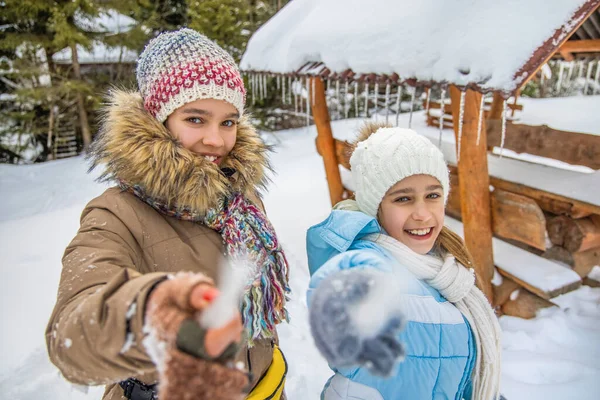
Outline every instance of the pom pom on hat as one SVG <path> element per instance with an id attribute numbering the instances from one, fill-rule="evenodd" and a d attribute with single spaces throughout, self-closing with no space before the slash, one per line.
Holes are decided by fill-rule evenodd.
<path id="1" fill-rule="evenodd" d="M 227 101 L 235 107 L 242 116 L 243 113 L 246 93 L 241 75 L 231 55 L 205 36 L 193 30 L 185 28 L 176 31 L 163 33 L 149 42 L 139 58 L 136 72 L 137 82 L 144 102 L 144 106 L 159 122 L 164 122 L 173 111 L 187 103 L 200 99 L 215 99 Z"/>
<path id="2" fill-rule="evenodd" d="M 442 152 L 425 137 L 409 129 L 386 127 L 375 125 L 367 125 L 361 132 L 360 136 L 350 159 L 351 170 L 354 183 L 356 187 L 355 196 L 360 210 L 376 218 L 379 206 L 386 192 L 399 181 L 410 176 L 420 174 L 430 175 L 438 180 L 442 186 L 446 203 L 449 192 L 449 173 Z"/>

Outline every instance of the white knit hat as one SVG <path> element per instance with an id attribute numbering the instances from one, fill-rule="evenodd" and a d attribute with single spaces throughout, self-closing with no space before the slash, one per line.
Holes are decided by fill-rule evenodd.
<path id="1" fill-rule="evenodd" d="M 443 188 L 444 196 L 444 202 L 446 202 L 449 194 L 449 172 L 442 153 L 430 140 L 412 130 L 400 128 L 381 127 L 364 140 L 359 142 L 350 159 L 351 170 L 354 183 L 356 200 L 361 211 L 376 218 L 379 206 L 386 192 L 395 184 L 405 178 L 419 174 L 429 175 L 437 179 Z"/>
<path id="2" fill-rule="evenodd" d="M 138 60 L 136 76 L 145 107 L 158 121 L 164 122 L 173 111 L 187 103 L 200 99 L 215 99 L 227 101 L 237 109 L 241 116 L 243 113 L 246 94 L 242 77 L 232 56 L 205 36 L 191 29 L 184 28 L 176 31 L 162 33 L 148 43 Z"/>

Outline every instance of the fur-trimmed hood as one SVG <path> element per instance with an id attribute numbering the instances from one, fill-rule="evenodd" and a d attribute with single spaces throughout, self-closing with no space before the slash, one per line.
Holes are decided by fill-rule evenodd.
<path id="1" fill-rule="evenodd" d="M 271 169 L 266 154 L 268 149 L 246 117 L 241 117 L 238 124 L 236 144 L 229 154 L 219 166 L 195 154 L 182 146 L 180 142 L 170 134 L 166 127 L 155 119 L 145 110 L 141 96 L 137 93 L 114 90 L 110 96 L 110 101 L 104 109 L 100 132 L 91 147 L 88 156 L 91 161 L 91 170 L 100 164 L 105 164 L 105 169 L 99 179 L 103 181 L 122 181 L 128 185 L 139 185 L 148 196 L 178 210 L 188 210 L 194 213 L 204 214 L 206 210 L 215 207 L 219 200 L 235 192 L 240 192 L 247 196 L 254 197 L 267 183 L 266 171 Z M 229 178 L 223 171 L 228 169 L 236 172 Z"/>

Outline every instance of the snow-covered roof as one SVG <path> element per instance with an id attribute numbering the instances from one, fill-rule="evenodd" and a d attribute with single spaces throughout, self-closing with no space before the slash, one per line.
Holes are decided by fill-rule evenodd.
<path id="1" fill-rule="evenodd" d="M 80 14 L 76 14 L 75 19 L 77 26 L 90 32 L 114 34 L 127 32 L 133 28 L 136 24 L 135 20 L 114 10 L 106 10 L 98 15 L 97 17 L 89 18 Z"/>
<path id="2" fill-rule="evenodd" d="M 116 63 L 120 62 L 127 63 L 137 62 L 138 53 L 123 46 L 109 47 L 104 43 L 99 41 L 94 41 L 90 50 L 85 49 L 82 45 L 77 46 L 78 59 L 80 64 L 95 64 Z M 56 53 L 52 57 L 55 63 L 64 64 L 70 64 L 72 61 L 72 53 L 70 48 L 66 48 Z"/>
<path id="3" fill-rule="evenodd" d="M 119 13 L 114 10 L 108 10 L 91 19 L 81 15 L 76 15 L 76 24 L 81 28 L 91 32 L 102 33 L 109 35 L 127 32 L 132 29 L 136 22 L 134 19 Z M 78 45 L 78 59 L 81 64 L 95 64 L 125 62 L 135 62 L 138 56 L 136 52 L 123 46 L 109 47 L 101 41 L 98 40 L 93 42 L 90 50 L 85 49 L 83 46 Z M 52 56 L 54 62 L 61 64 L 68 64 L 72 63 L 71 50 L 68 46 Z"/>
<path id="4" fill-rule="evenodd" d="M 441 82 L 487 90 L 513 91 L 542 64 L 598 5 L 600 0 L 456 0 L 450 1 L 428 0 L 309 0 L 295 0 L 290 2 L 252 36 L 241 62 L 241 68 L 246 71 L 258 71 L 289 74 L 297 72 L 311 62 L 323 63 L 329 72 L 340 74 L 349 70 L 356 74 L 399 75 L 401 80 L 415 79 L 421 82 Z"/>

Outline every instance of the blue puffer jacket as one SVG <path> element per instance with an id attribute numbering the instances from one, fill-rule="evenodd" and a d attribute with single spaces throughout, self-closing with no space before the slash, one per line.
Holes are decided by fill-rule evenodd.
<path id="1" fill-rule="evenodd" d="M 403 289 L 402 297 L 403 309 L 407 323 L 399 338 L 406 348 L 407 358 L 398 364 L 392 377 L 386 379 L 372 375 L 364 368 L 332 368 L 336 374 L 330 378 L 323 391 L 322 398 L 328 400 L 336 399 L 395 400 L 452 400 L 471 399 L 471 375 L 475 362 L 475 344 L 469 325 L 459 311 L 436 290 L 412 275 L 381 247 L 371 242 L 361 239 L 364 235 L 383 232 L 377 220 L 361 212 L 336 210 L 323 222 L 310 228 L 307 233 L 307 250 L 311 279 L 308 292 L 309 307 L 311 294 L 324 278 L 341 270 L 352 268 L 374 268 L 392 273 L 400 268 L 409 281 Z"/>

